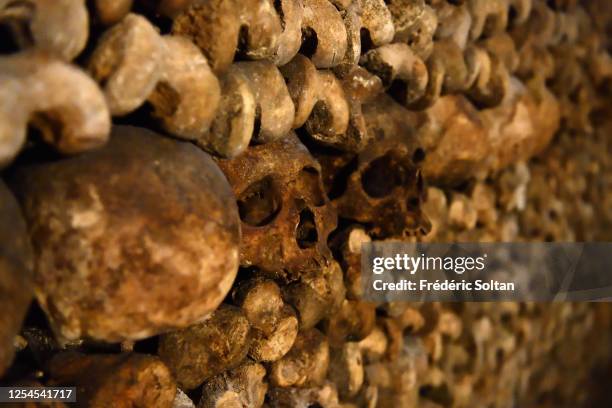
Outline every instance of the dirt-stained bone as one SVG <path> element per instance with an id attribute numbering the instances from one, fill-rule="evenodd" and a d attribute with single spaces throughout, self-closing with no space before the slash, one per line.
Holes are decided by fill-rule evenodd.
<path id="1" fill-rule="evenodd" d="M 206 150 L 222 157 L 231 158 L 240 154 L 246 150 L 253 136 L 257 111 L 257 101 L 247 78 L 239 70 L 233 69 L 225 74 L 221 83 L 221 97 L 218 108 L 209 130 L 206 134 L 198 138 L 197 143 Z"/>
<path id="2" fill-rule="evenodd" d="M 18 204 L 4 183 L 0 181 L 0 241 L 2 245 L 0 252 L 0 307 L 3 311 L 0 317 L 0 377 L 11 364 L 15 352 L 14 339 L 20 328 L 33 294 L 33 275 L 32 271 L 33 263 L 32 251 L 25 223 L 22 217 Z"/>
<path id="3" fill-rule="evenodd" d="M 338 65 L 343 59 L 347 50 L 347 30 L 341 15 L 339 11 L 327 0 L 303 0 L 304 9 L 303 16 L 302 28 L 304 40 L 302 46 L 301 53 L 309 57 L 317 68 L 329 68 Z"/>
<path id="4" fill-rule="evenodd" d="M 395 33 L 395 29 L 392 16 L 384 1 L 382 0 L 358 0 L 361 11 L 361 17 L 362 29 L 367 35 L 371 45 L 377 47 L 389 43 L 393 40 Z"/>
<path id="5" fill-rule="evenodd" d="M 177 36 L 165 36 L 161 38 L 164 46 L 164 55 L 162 61 L 160 81 L 148 99 L 154 109 L 152 114 L 161 124 L 165 130 L 181 138 L 189 140 L 197 140 L 207 132 L 216 113 L 220 98 L 220 88 L 218 80 L 209 67 L 207 61 L 196 47 L 187 39 Z"/>
<path id="6" fill-rule="evenodd" d="M 67 61 L 74 59 L 85 47 L 89 34 L 89 19 L 84 0 L 28 0 L 22 1 L 0 0 L 0 22 L 6 22 L 12 25 L 14 38 L 21 49 L 32 48 L 43 51 Z"/>
<path id="7" fill-rule="evenodd" d="M 177 389 L 169 369 L 156 357 L 143 354 L 130 353 L 114 355 L 94 354 L 88 355 L 72 352 L 65 352 L 55 356 L 48 364 L 48 371 L 51 378 L 50 386 L 77 386 L 77 399 L 80 405 L 95 408 L 114 406 L 156 406 L 162 408 L 172 408 Z"/>
<path id="8" fill-rule="evenodd" d="M 93 78 L 102 83 L 109 109 L 113 115 L 121 115 L 131 112 L 144 103 L 154 89 L 161 77 L 161 66 L 164 55 L 164 47 L 160 36 L 152 24 L 143 17 L 135 14 L 130 14 L 103 34 L 88 64 L 90 72 Z"/>
<path id="9" fill-rule="evenodd" d="M 146 130 L 132 127 L 115 127 L 110 143 L 106 147 L 87 154 L 63 160 L 18 166 L 10 181 L 24 211 L 35 252 L 36 296 L 60 339 L 75 340 L 83 337 L 112 342 L 139 339 L 200 321 L 216 308 L 229 290 L 238 268 L 239 218 L 233 195 L 222 173 L 208 155 L 191 145 L 165 138 Z"/>
<path id="10" fill-rule="evenodd" d="M 279 11 L 282 22 L 282 32 L 279 37 L 274 57 L 274 63 L 279 66 L 285 65 L 297 54 L 301 46 L 302 35 L 301 30 L 303 14 L 303 7 L 302 0 L 281 0 L 278 2 Z"/>
<path id="11" fill-rule="evenodd" d="M 93 5 L 95 17 L 100 24 L 107 26 L 113 25 L 118 22 L 128 14 L 133 4 L 133 0 L 95 0 Z"/>
<path id="12" fill-rule="evenodd" d="M 433 46 L 433 37 L 438 25 L 438 16 L 434 10 L 423 0 L 390 0 L 385 2 L 392 16 L 395 30 L 394 42 L 398 42 L 407 43 L 415 54 L 425 60 L 431 53 Z"/>
<path id="13" fill-rule="evenodd" d="M 357 394 L 363 384 L 364 378 L 364 374 L 362 358 L 358 343 L 352 342 L 347 342 L 338 350 L 331 349 L 330 366 L 328 376 L 338 384 L 338 392 L 341 397 L 351 397 Z"/>
<path id="14" fill-rule="evenodd" d="M 246 357 L 250 344 L 250 324 L 243 312 L 237 307 L 224 304 L 217 309 L 208 320 L 181 330 L 165 334 L 160 337 L 158 354 L 171 370 L 179 385 L 186 390 L 194 389 L 207 380 L 213 377 L 239 365 Z"/>
<path id="15" fill-rule="evenodd" d="M 252 326 L 252 341 L 249 356 L 255 360 L 269 362 L 278 360 L 290 350 L 297 335 L 298 329 L 298 320 L 292 308 L 284 303 L 281 291 L 277 284 L 271 280 L 255 278 L 251 280 L 241 282 L 233 293 L 234 302 L 242 308 Z"/>
<path id="16" fill-rule="evenodd" d="M 192 3 L 174 18 L 172 30 L 174 34 L 190 38 L 203 52 L 215 73 L 221 74 L 229 68 L 237 50 L 249 59 L 275 59 L 280 57 L 279 61 L 285 61 L 291 58 L 293 53 L 297 52 L 296 41 L 296 27 L 299 23 L 299 4 L 281 6 L 281 10 L 287 9 L 287 23 L 293 25 L 285 32 L 282 27 L 283 23 L 271 0 L 249 0 L 245 3 L 233 0 L 227 1 L 204 1 L 200 0 Z M 279 51 L 279 42 L 281 47 Z"/>
<path id="17" fill-rule="evenodd" d="M 258 408 L 263 405 L 268 386 L 264 379 L 266 372 L 265 368 L 259 364 L 248 363 L 222 374 L 212 378 L 205 383 L 202 390 L 202 398 L 198 404 L 198 408 L 217 408 L 233 406 L 238 406 Z"/>
<path id="18" fill-rule="evenodd" d="M 61 153 L 72 154 L 83 152 L 100 146 L 106 143 L 110 129 L 110 117 L 103 95 L 95 82 L 77 67 L 70 65 L 39 51 L 25 51 L 18 54 L 0 57 L 0 168 L 9 164 L 21 149 L 26 141 L 27 126 L 31 125 L 40 131 L 43 139 Z"/>
<path id="19" fill-rule="evenodd" d="M 321 256 L 328 256 L 327 237 L 335 225 L 336 216 L 322 188 L 319 165 L 294 134 L 288 134 L 283 138 L 274 142 L 250 147 L 245 153 L 231 160 L 220 160 L 219 165 L 226 175 L 236 195 L 242 224 L 241 264 L 249 266 L 256 266 L 270 273 L 282 275 L 287 274 L 292 276 L 311 268 L 320 269 L 322 261 Z"/>
<path id="20" fill-rule="evenodd" d="M 420 205 L 424 186 L 420 169 L 422 150 L 412 135 L 413 129 L 408 119 L 409 113 L 386 95 L 382 95 L 364 106 L 364 113 L 369 132 L 375 135 L 376 141 L 371 143 L 351 161 L 346 164 L 350 171 L 346 180 L 331 181 L 331 183 L 344 183 L 343 193 L 333 201 L 341 216 L 367 224 L 369 232 L 379 237 L 408 236 L 428 230 L 428 222 L 421 216 Z"/>
<path id="21" fill-rule="evenodd" d="M 295 109 L 286 85 L 281 74 L 276 66 L 269 62 L 261 61 L 252 61 L 250 62 L 240 62 L 233 65 L 231 71 L 235 70 L 244 75 L 255 97 L 257 120 L 256 134 L 252 137 L 259 142 L 270 142 L 281 138 L 291 130 L 294 121 Z"/>
<path id="22" fill-rule="evenodd" d="M 300 387 L 318 385 L 322 384 L 326 376 L 329 365 L 329 346 L 324 336 L 316 329 L 300 332 L 292 348 L 287 355 L 272 364 L 270 372 L 270 380 L 273 385 L 283 387 L 297 386 Z"/>

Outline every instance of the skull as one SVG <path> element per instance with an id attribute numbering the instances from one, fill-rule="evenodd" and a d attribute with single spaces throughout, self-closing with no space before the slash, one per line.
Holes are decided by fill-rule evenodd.
<path id="1" fill-rule="evenodd" d="M 345 155 L 341 156 L 325 155 L 318 157 L 324 169 L 324 177 L 331 197 L 340 217 L 364 224 L 372 238 L 398 238 L 426 233 L 430 227 L 429 222 L 420 209 L 424 193 L 424 182 L 421 174 L 420 165 L 424 158 L 424 152 L 417 144 L 413 135 L 413 125 L 410 118 L 410 113 L 387 96 L 381 95 L 373 103 L 363 106 L 368 131 L 373 142 L 369 144 L 357 155 Z"/>
<path id="2" fill-rule="evenodd" d="M 250 147 L 245 153 L 232 160 L 221 160 L 219 163 L 232 185 L 238 201 L 239 211 L 242 222 L 243 243 L 241 250 L 241 264 L 248 266 L 256 266 L 269 272 L 283 275 L 287 273 L 295 274 L 317 262 L 320 254 L 327 258 L 330 253 L 327 244 L 327 236 L 336 226 L 336 215 L 329 203 L 322 186 L 319 165 L 293 133 L 276 142 Z"/>
<path id="3" fill-rule="evenodd" d="M 312 327 L 344 299 L 343 277 L 339 265 L 334 261 L 327 243 L 328 234 L 336 227 L 337 216 L 324 191 L 320 173 L 320 166 L 293 132 L 284 138 L 267 144 L 249 147 L 242 155 L 230 160 L 220 160 L 219 164 L 230 182 L 237 197 L 242 226 L 241 262 L 243 266 L 256 267 L 259 272 L 282 282 L 285 286 L 284 298 L 298 310 L 301 328 Z"/>

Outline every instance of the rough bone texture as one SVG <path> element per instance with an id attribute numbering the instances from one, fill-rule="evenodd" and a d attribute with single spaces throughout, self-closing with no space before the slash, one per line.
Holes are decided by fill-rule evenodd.
<path id="1" fill-rule="evenodd" d="M 50 383 L 54 386 L 76 386 L 78 406 L 83 406 L 99 408 L 111 406 L 154 406 L 162 408 L 171 408 L 177 391 L 175 383 L 168 369 L 157 357 L 138 354 L 96 355 L 84 355 L 72 352 L 68 352 L 56 355 L 50 362 L 48 370 L 54 380 Z M 82 376 L 85 371 L 88 376 Z"/>
<path id="2" fill-rule="evenodd" d="M 221 305 L 207 321 L 183 330 L 169 333 L 161 337 L 159 347 L 159 353 L 161 357 L 172 370 L 179 384 L 186 389 L 194 389 L 204 381 L 237 366 L 245 357 L 249 349 L 251 339 L 249 321 L 240 309 L 229 305 Z"/>
<path id="3" fill-rule="evenodd" d="M 38 301 L 47 313 L 57 334 L 66 340 L 87 337 L 109 341 L 144 338 L 175 327 L 182 327 L 200 321 L 216 308 L 230 288 L 238 266 L 239 227 L 237 209 L 227 182 L 211 158 L 191 145 L 160 138 L 151 132 L 131 127 L 115 127 L 112 139 L 106 147 L 91 153 L 66 160 L 18 166 L 11 178 L 12 186 L 20 200 L 27 220 L 36 258 L 36 284 Z M 44 175 L 50 175 L 52 183 L 41 183 Z"/>
<path id="4" fill-rule="evenodd" d="M 3 311 L 0 317 L 0 376 L 10 365 L 14 355 L 14 337 L 19 331 L 28 306 L 31 300 L 33 291 L 32 256 L 32 251 L 25 223 L 15 199 L 4 183 L 0 181 L 0 239 L 3 244 L 0 251 L 0 307 Z"/>

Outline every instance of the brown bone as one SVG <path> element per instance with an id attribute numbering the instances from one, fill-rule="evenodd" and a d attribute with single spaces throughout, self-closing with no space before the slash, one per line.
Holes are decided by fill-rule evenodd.
<path id="1" fill-rule="evenodd" d="M 221 171 L 207 154 L 189 144 L 163 138 L 147 130 L 131 127 L 115 127 L 110 143 L 106 147 L 87 154 L 63 160 L 19 166 L 11 178 L 11 184 L 19 199 L 29 226 L 36 258 L 36 279 L 37 297 L 58 336 L 63 340 L 87 337 L 112 342 L 142 338 L 199 321 L 216 308 L 229 290 L 237 273 L 240 226 L 234 196 Z"/>

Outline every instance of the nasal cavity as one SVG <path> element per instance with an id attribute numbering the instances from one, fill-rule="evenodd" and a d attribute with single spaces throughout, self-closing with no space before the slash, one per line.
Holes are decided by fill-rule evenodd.
<path id="1" fill-rule="evenodd" d="M 317 230 L 314 215 L 310 209 L 306 208 L 300 212 L 299 217 L 299 221 L 296 232 L 296 240 L 299 247 L 303 249 L 313 247 L 317 243 L 318 239 L 318 234 Z"/>

